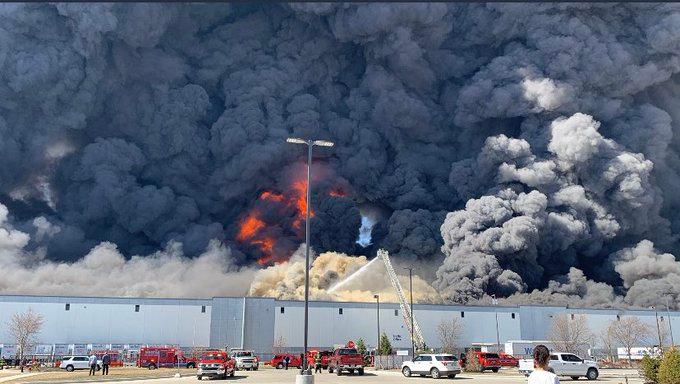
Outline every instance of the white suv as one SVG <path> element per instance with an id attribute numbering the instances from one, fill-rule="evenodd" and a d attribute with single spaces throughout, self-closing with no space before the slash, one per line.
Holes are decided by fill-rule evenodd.
<path id="1" fill-rule="evenodd" d="M 259 366 L 259 360 L 255 355 L 253 351 L 247 350 L 237 349 L 233 349 L 230 351 L 231 356 L 235 361 L 235 368 L 238 370 L 258 370 Z"/>
<path id="2" fill-rule="evenodd" d="M 90 369 L 88 362 L 90 357 L 86 356 L 67 356 L 62 359 L 60 363 L 59 368 L 64 369 L 71 372 L 77 369 Z M 101 361 L 98 360 L 97 365 L 97 369 L 99 372 L 101 365 Z"/>
<path id="3" fill-rule="evenodd" d="M 453 378 L 462 371 L 457 358 L 455 356 L 448 354 L 422 354 L 417 356 L 411 361 L 406 361 L 402 363 L 402 372 L 405 377 L 408 377 L 412 374 L 418 374 L 422 376 L 429 375 L 435 379 L 445 376 L 451 378 Z"/>

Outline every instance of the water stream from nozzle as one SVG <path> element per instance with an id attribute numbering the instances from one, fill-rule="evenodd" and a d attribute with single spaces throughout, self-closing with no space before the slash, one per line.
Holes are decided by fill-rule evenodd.
<path id="1" fill-rule="evenodd" d="M 328 293 L 332 293 L 343 286 L 347 285 L 358 278 L 361 275 L 366 272 L 366 271 L 372 264 L 376 263 L 380 258 L 376 257 L 370 261 L 359 269 L 353 273 L 337 283 L 326 292 Z"/>

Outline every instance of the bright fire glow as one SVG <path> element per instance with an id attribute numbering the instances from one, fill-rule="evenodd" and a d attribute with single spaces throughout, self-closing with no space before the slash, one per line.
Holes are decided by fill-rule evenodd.
<path id="1" fill-rule="evenodd" d="M 241 223 L 237 236 L 237 240 L 243 242 L 255 236 L 261 229 L 265 228 L 265 223 L 256 216 L 252 215 L 248 215 Z"/>
<path id="2" fill-rule="evenodd" d="M 282 194 L 275 193 L 270 191 L 265 191 L 260 195 L 260 199 L 265 200 L 280 202 L 283 201 L 284 198 Z"/>

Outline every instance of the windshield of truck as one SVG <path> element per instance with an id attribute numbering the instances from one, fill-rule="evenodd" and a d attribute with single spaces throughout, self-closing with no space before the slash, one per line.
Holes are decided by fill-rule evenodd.
<path id="1" fill-rule="evenodd" d="M 224 355 L 219 353 L 213 353 L 206 353 L 202 355 L 201 359 L 204 360 L 218 360 L 223 359 Z"/>
<path id="2" fill-rule="evenodd" d="M 455 356 L 451 355 L 444 355 L 440 356 L 435 356 L 436 360 L 439 361 L 457 361 L 457 359 Z"/>
<path id="3" fill-rule="evenodd" d="M 353 355 L 358 353 L 356 349 L 352 348 L 343 348 L 339 350 L 339 355 Z"/>
<path id="4" fill-rule="evenodd" d="M 484 357 L 487 358 L 494 358 L 498 359 L 499 357 L 499 355 L 495 353 L 486 353 Z"/>
<path id="5" fill-rule="evenodd" d="M 235 355 L 237 357 L 249 357 L 253 356 L 252 352 L 248 351 L 239 351 L 241 352 L 236 352 Z"/>

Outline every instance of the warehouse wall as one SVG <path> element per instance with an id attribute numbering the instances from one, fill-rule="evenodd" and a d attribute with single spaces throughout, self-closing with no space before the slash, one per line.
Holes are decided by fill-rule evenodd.
<path id="1" fill-rule="evenodd" d="M 0 324 L 7 324 L 15 313 L 26 312 L 29 308 L 44 316 L 44 325 L 38 339 L 39 343 L 133 343 L 156 344 L 178 344 L 186 346 L 208 346 L 212 300 L 139 299 L 114 298 L 58 297 L 0 296 Z M 5 326 L 0 328 L 0 343 L 10 344 L 14 343 Z M 139 312 L 135 312 L 135 305 L 139 305 Z M 70 308 L 65 310 L 68 303 Z"/>
<path id="2" fill-rule="evenodd" d="M 496 342 L 496 313 L 498 313 L 499 332 L 501 341 L 521 338 L 521 332 L 519 310 L 515 307 L 474 307 L 431 305 L 414 305 L 414 312 L 423 332 L 427 344 L 432 347 L 439 347 L 440 343 L 436 334 L 438 325 L 443 321 L 456 318 L 463 327 L 462 342 L 466 344 L 474 342 Z M 309 346 L 314 347 L 327 348 L 337 344 L 342 344 L 350 340 L 364 339 L 369 347 L 375 346 L 377 337 L 377 326 L 376 303 L 311 302 L 309 312 Z M 292 301 L 277 301 L 275 311 L 275 338 L 283 337 L 288 348 L 302 348 L 304 310 L 303 303 Z M 387 334 L 395 348 L 405 349 L 411 346 L 410 335 L 403 319 L 400 308 L 397 304 L 380 304 L 380 331 Z"/>

